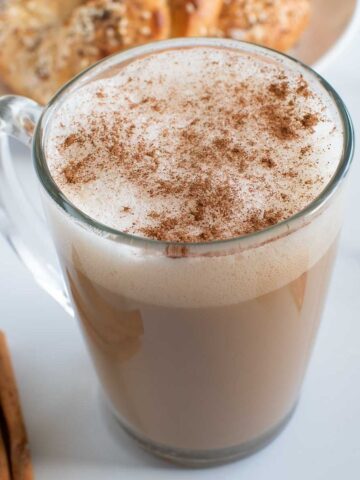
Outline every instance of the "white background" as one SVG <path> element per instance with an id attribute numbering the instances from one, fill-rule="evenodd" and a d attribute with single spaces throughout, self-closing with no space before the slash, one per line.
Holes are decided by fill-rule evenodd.
<path id="1" fill-rule="evenodd" d="M 206 470 L 188 470 L 174 467 L 156 459 L 142 451 L 117 428 L 104 412 L 100 399 L 96 380 L 76 322 L 69 317 L 44 293 L 36 286 L 29 273 L 21 265 L 4 240 L 0 238 L 0 326 L 7 334 L 15 367 L 28 429 L 37 480 L 111 480 L 118 478 L 133 480 L 153 479 L 258 480 L 358 480 L 360 476 L 360 188 L 360 164 L 355 157 L 349 188 L 347 216 L 329 298 L 300 404 L 294 418 L 278 439 L 263 451 L 241 462 Z M 348 105 L 356 126 L 360 124 L 360 32 L 345 53 L 324 73 Z"/>

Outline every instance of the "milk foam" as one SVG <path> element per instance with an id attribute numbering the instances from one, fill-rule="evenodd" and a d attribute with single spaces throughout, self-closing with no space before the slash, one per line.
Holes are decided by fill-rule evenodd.
<path id="1" fill-rule="evenodd" d="M 280 238 L 267 242 L 265 237 L 251 243 L 251 249 L 246 245 L 230 244 L 226 246 L 205 249 L 201 252 L 204 256 L 176 258 L 166 257 L 164 249 L 153 249 L 145 244 L 143 248 L 120 242 L 110 236 L 102 236 L 70 218 L 55 204 L 46 197 L 44 199 L 49 221 L 67 274 L 76 275 L 74 268 L 82 273 L 90 280 L 119 296 L 119 302 L 124 299 L 124 309 L 133 309 L 132 301 L 153 305 L 183 308 L 219 307 L 237 304 L 271 292 L 298 278 L 319 261 L 336 240 L 339 234 L 343 212 L 343 197 L 339 194 L 332 201 L 332 205 L 308 224 L 291 233 L 285 225 L 278 233 Z"/>
<path id="2" fill-rule="evenodd" d="M 110 235 L 102 234 L 76 222 L 45 197 L 45 205 L 59 250 L 70 273 L 74 267 L 90 279 L 122 297 L 150 304 L 178 307 L 198 307 L 231 305 L 263 295 L 283 286 L 299 277 L 322 257 L 335 240 L 339 232 L 342 214 L 342 196 L 338 194 L 332 201 L 331 207 L 320 213 L 309 223 L 298 224 L 292 234 L 285 225 L 279 229 L 277 240 L 268 241 L 265 234 L 255 243 L 229 244 L 225 247 L 209 247 L 206 255 L 190 247 L 188 257 L 173 259 L 165 255 L 165 248 L 145 247 L 120 242 Z M 73 131 L 74 121 L 80 120 L 85 126 L 92 112 L 127 110 L 134 123 L 139 136 L 158 141 L 159 132 L 167 125 L 186 123 L 189 118 L 166 114 L 156 122 L 149 121 L 154 113 L 144 107 L 134 118 L 125 95 L 134 103 L 139 102 L 145 93 L 150 96 L 147 79 L 161 79 L 150 90 L 152 96 L 169 101 L 176 100 L 176 92 L 184 87 L 181 79 L 187 79 L 188 95 L 196 99 L 204 85 L 215 79 L 212 61 L 217 61 L 216 75 L 219 80 L 238 82 L 248 79 L 267 78 L 278 74 L 277 66 L 264 59 L 211 48 L 197 48 L 190 51 L 180 50 L 166 52 L 131 63 L 115 75 L 91 82 L 60 106 L 49 134 L 46 152 L 50 171 L 65 194 L 76 206 L 95 219 L 121 230 L 138 233 L 137 229 L 148 222 L 146 215 L 150 209 L 176 210 L 178 206 L 174 197 L 161 202 L 157 198 L 143 197 L 137 186 L 124 183 L 111 172 L 101 172 L 96 181 L 80 185 L 62 184 L 61 172 L 70 156 L 64 156 L 59 146 Z M 342 134 L 339 116 L 325 92 L 309 78 L 310 87 L 314 94 L 306 103 L 306 108 L 321 113 L 323 121 L 317 124 L 311 132 L 301 133 L 294 143 L 278 144 L 278 160 L 289 168 L 295 168 L 301 180 L 296 183 L 297 191 L 290 177 L 265 172 L 274 184 L 289 196 L 288 211 L 299 211 L 318 195 L 334 174 L 342 151 Z M 247 203 L 238 210 L 236 219 L 241 222 L 251 209 L 263 210 L 270 206 L 277 208 L 280 199 L 258 189 L 253 196 L 248 180 L 239 185 L 239 198 L 246 194 Z M 310 142 L 312 147 L 311 162 L 299 163 L 299 149 L 307 147 Z M 256 129 L 255 121 L 246 130 L 250 140 L 263 140 Z M 298 71 L 286 71 L 290 82 L 298 82 Z M 166 169 L 166 162 L 171 160 L 171 155 L 160 158 L 160 169 Z M 127 88 L 129 78 L 135 78 L 139 89 Z M 302 184 L 310 177 L 315 180 L 310 189 Z M 99 91 L 104 91 L 111 102 L 95 95 Z M 257 163 L 251 173 L 260 172 L 264 176 L 264 171 Z M 131 216 L 122 210 L 124 203 L 131 208 Z M 277 139 L 266 137 L 266 144 L 276 143 Z M 80 151 L 76 148 L 65 150 L 75 155 Z M 224 93 L 222 102 L 231 102 Z M 222 176 L 222 172 L 214 171 L 214 175 Z M 134 142 L 140 138 L 135 135 Z"/>
<path id="3" fill-rule="evenodd" d="M 281 69 L 267 58 L 253 57 L 229 50 L 201 47 L 184 50 L 171 50 L 135 60 L 110 76 L 93 81 L 69 97 L 58 110 L 48 135 L 46 151 L 50 172 L 65 195 L 81 210 L 99 222 L 127 233 L 174 241 L 196 241 L 231 238 L 260 229 L 287 218 L 307 206 L 323 189 L 335 172 L 342 147 L 342 133 L 326 98 L 315 91 L 306 97 L 295 93 L 301 78 L 298 72 Z M 233 208 L 222 219 L 217 211 L 220 204 L 206 210 L 200 222 L 194 212 L 197 200 L 185 194 L 194 183 L 205 178 L 212 181 L 208 197 L 200 197 L 201 203 L 207 205 L 225 183 L 229 189 Z M 155 233 L 160 218 L 174 220 L 180 227 L 174 226 L 172 232 Z M 281 87 L 285 79 L 290 95 L 282 101 L 268 91 L 270 86 Z M 322 118 L 312 128 L 303 128 L 300 122 L 309 112 Z M 158 193 L 160 180 L 171 187 L 180 184 L 180 191 Z M 298 119 L 291 138 L 286 138 L 288 125 L 294 118 Z M 203 235 L 208 226 L 215 225 L 214 233 Z M 288 105 L 292 100 L 294 104 L 289 115 Z M 259 223 L 250 224 L 252 218 L 260 219 Z"/>

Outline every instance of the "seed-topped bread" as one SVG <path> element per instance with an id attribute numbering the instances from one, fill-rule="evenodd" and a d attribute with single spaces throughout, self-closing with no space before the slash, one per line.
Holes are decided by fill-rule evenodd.
<path id="1" fill-rule="evenodd" d="M 26 95 L 45 104 L 63 84 L 85 68 L 109 54 L 137 45 L 170 37 L 187 36 L 221 36 L 250 41 L 281 50 L 288 50 L 297 41 L 309 20 L 310 0 L 63 0 L 4 0 L 0 5 L 0 79 L 16 93 Z"/>

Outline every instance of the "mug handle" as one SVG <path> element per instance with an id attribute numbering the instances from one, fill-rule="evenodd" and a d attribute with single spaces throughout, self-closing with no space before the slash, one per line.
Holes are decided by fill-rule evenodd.
<path id="1" fill-rule="evenodd" d="M 35 102 L 25 97 L 7 95 L 0 98 L 0 233 L 2 233 L 10 246 L 32 274 L 36 282 L 73 317 L 74 313 L 57 258 L 54 246 L 45 222 L 33 207 L 31 200 L 27 198 L 18 178 L 11 158 L 6 139 L 1 137 L 4 134 L 13 137 L 29 147 L 31 146 L 35 127 L 42 113 L 42 107 Z"/>

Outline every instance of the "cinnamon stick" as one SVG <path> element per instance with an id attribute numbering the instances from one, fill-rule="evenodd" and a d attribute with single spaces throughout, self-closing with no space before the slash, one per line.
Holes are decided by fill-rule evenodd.
<path id="1" fill-rule="evenodd" d="M 8 460 L 7 453 L 2 431 L 0 431 L 0 480 L 11 480 L 10 477 L 10 473 Z"/>
<path id="2" fill-rule="evenodd" d="M 17 386 L 5 335 L 0 330 L 0 403 L 8 434 L 9 450 L 9 461 L 12 480 L 33 480 L 33 474 L 27 435 L 23 418 Z"/>

